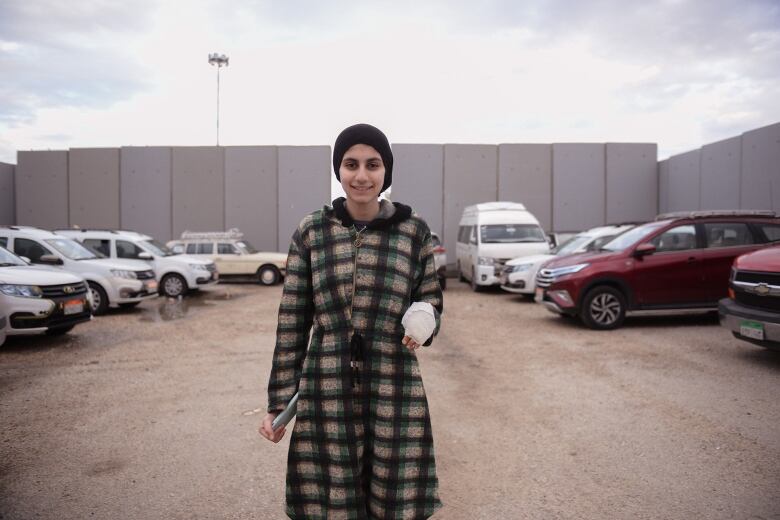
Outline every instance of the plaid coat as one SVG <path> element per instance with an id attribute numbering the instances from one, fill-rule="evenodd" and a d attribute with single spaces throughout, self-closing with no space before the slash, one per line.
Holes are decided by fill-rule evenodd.
<path id="1" fill-rule="evenodd" d="M 416 354 L 403 346 L 402 316 L 413 301 L 429 302 L 436 310 L 436 335 L 440 325 L 442 298 L 434 264 L 429 226 L 405 205 L 382 200 L 378 216 L 359 234 L 341 198 L 304 218 L 292 237 L 278 322 L 277 337 L 268 389 L 268 411 L 281 411 L 298 390 L 297 414 L 289 448 L 286 487 L 288 517 L 295 519 L 428 519 L 440 506 L 428 406 Z"/>

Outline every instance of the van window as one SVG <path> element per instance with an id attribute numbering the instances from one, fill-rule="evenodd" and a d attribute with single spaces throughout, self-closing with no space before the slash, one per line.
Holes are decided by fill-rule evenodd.
<path id="1" fill-rule="evenodd" d="M 546 242 L 546 238 L 543 231 L 538 225 L 518 224 L 493 224 L 480 226 L 480 239 L 481 243 L 510 243 L 533 242 Z"/>
<path id="2" fill-rule="evenodd" d="M 469 243 L 472 244 L 477 244 L 476 227 L 477 226 L 468 226 L 469 232 Z"/>
<path id="3" fill-rule="evenodd" d="M 138 255 L 143 252 L 143 249 L 131 242 L 122 240 L 117 240 L 116 243 L 117 258 L 134 259 L 138 259 Z"/>
<path id="4" fill-rule="evenodd" d="M 14 252 L 19 256 L 27 257 L 31 262 L 36 263 L 40 262 L 41 256 L 49 254 L 52 254 L 52 252 L 37 242 L 32 240 L 21 238 L 16 238 L 14 244 Z"/>
<path id="5" fill-rule="evenodd" d="M 106 257 L 110 257 L 110 241 L 106 239 L 84 239 L 83 244 L 88 248 Z"/>
<path id="6" fill-rule="evenodd" d="M 2 247 L 7 248 L 7 244 L 8 240 L 7 237 L 0 237 L 0 247 Z"/>
<path id="7" fill-rule="evenodd" d="M 733 222 L 731 223 L 704 223 L 704 229 L 708 248 L 731 247 L 753 244 L 754 242 L 752 234 L 747 224 Z"/>
<path id="8" fill-rule="evenodd" d="M 467 232 L 468 227 L 466 226 L 459 226 L 459 230 L 457 238 L 457 242 L 462 243 L 466 243 L 468 240 L 468 230 Z"/>

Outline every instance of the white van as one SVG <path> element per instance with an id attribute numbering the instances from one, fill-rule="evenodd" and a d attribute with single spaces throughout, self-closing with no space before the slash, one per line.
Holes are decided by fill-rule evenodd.
<path id="1" fill-rule="evenodd" d="M 109 258 L 144 260 L 150 264 L 156 275 L 160 294 L 170 297 L 183 296 L 189 290 L 196 290 L 215 286 L 218 282 L 219 274 L 215 263 L 211 260 L 187 255 L 175 254 L 164 245 L 156 241 L 150 236 L 131 231 L 117 230 L 69 229 L 65 230 L 55 230 L 56 233 L 69 237 L 102 254 Z"/>
<path id="2" fill-rule="evenodd" d="M 461 281 L 469 281 L 473 290 L 477 291 L 482 287 L 500 284 L 500 275 L 506 262 L 511 259 L 522 256 L 549 253 L 550 247 L 547 238 L 537 219 L 521 203 L 507 202 L 488 202 L 465 207 L 460 223 L 456 249 L 457 269 Z"/>
<path id="3" fill-rule="evenodd" d="M 136 260 L 120 260 L 101 258 L 74 240 L 45 230 L 26 226 L 0 226 L 0 245 L 35 264 L 47 265 L 78 275 L 87 281 L 92 297 L 92 314 L 97 315 L 105 313 L 108 307 L 133 307 L 145 300 L 157 297 L 158 284 L 153 270 L 144 262 Z"/>

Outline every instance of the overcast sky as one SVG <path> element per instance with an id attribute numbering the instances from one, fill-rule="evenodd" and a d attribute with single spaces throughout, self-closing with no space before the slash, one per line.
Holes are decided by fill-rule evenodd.
<path id="1" fill-rule="evenodd" d="M 510 1 L 405 1 L 370 2 L 275 0 L 216 1 L 1 0 L 0 9 L 0 161 L 15 163 L 17 150 L 138 145 L 213 145 L 216 141 L 216 69 L 206 62 L 209 52 L 227 53 L 231 65 L 221 72 L 220 144 L 331 145 L 339 130 L 355 122 L 369 122 L 383 129 L 395 143 L 605 142 L 656 142 L 660 158 L 780 121 L 780 0 Z"/>

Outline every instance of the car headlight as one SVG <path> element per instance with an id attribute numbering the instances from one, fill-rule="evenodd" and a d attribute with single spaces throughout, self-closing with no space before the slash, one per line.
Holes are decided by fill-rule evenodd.
<path id="1" fill-rule="evenodd" d="M 571 266 L 556 268 L 550 270 L 550 274 L 553 278 L 557 278 L 566 275 L 576 273 L 589 266 L 589 263 L 584 263 Z"/>
<path id="2" fill-rule="evenodd" d="M 484 265 L 493 266 L 494 264 L 494 259 L 490 257 L 484 257 L 480 256 L 479 258 L 478 256 L 478 265 Z"/>
<path id="3" fill-rule="evenodd" d="M 190 268 L 197 270 L 208 271 L 208 269 L 207 265 L 203 264 L 189 264 Z"/>
<path id="4" fill-rule="evenodd" d="M 137 275 L 134 271 L 114 269 L 112 269 L 111 274 L 115 277 L 129 279 L 137 279 Z"/>
<path id="5" fill-rule="evenodd" d="M 532 267 L 533 263 L 524 263 L 526 264 L 513 265 L 508 267 L 507 271 L 508 273 L 519 272 L 523 272 L 528 270 Z"/>
<path id="6" fill-rule="evenodd" d="M 42 292 L 41 287 L 29 285 L 24 285 L 2 284 L 0 287 L 0 292 L 6 295 L 11 296 L 23 297 L 38 298 L 42 297 Z"/>

